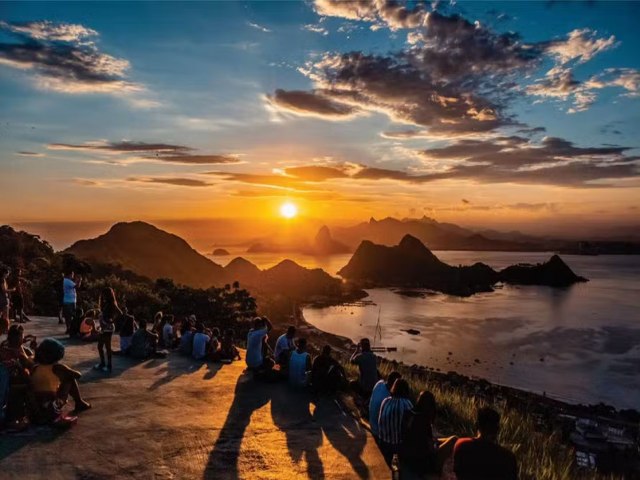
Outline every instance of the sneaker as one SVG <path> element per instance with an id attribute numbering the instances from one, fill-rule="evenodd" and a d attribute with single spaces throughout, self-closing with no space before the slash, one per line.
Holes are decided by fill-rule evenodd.
<path id="1" fill-rule="evenodd" d="M 106 367 L 104 364 L 100 363 L 99 363 L 95 365 L 94 365 L 93 369 L 96 370 L 101 371 L 105 371 Z"/>

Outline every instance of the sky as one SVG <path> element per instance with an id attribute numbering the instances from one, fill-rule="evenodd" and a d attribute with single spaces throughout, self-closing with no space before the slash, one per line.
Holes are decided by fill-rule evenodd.
<path id="1" fill-rule="evenodd" d="M 0 223 L 151 221 L 239 219 L 281 222 L 279 207 L 288 200 L 298 206 L 299 218 L 337 224 L 386 217 L 430 217 L 463 225 L 541 232 L 637 225 L 640 206 L 640 31 L 637 27 L 640 2 L 425 2 L 308 0 L 303 2 L 43 2 L 0 2 L 0 213 Z"/>

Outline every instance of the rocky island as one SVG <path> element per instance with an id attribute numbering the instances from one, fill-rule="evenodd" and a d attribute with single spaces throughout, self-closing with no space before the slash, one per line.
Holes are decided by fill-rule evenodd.
<path id="1" fill-rule="evenodd" d="M 497 283 L 502 282 L 514 284 L 545 285 L 556 287 L 562 287 L 587 280 L 573 272 L 559 256 L 555 255 L 548 261 L 542 264 L 534 265 L 519 264 L 497 271 L 483 263 L 476 263 L 470 266 L 451 266 L 441 261 L 418 239 L 410 235 L 405 235 L 397 246 L 378 245 L 368 241 L 362 242 L 346 266 L 338 272 L 342 277 L 365 287 L 390 287 L 423 288 L 459 296 L 467 296 L 482 292 L 491 292 Z"/>

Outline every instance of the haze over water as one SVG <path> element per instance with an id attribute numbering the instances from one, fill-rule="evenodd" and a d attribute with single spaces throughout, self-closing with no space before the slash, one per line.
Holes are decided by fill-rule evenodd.
<path id="1" fill-rule="evenodd" d="M 577 274 L 587 277 L 591 281 L 565 289 L 535 286 L 505 286 L 492 293 L 480 294 L 465 299 L 441 294 L 430 294 L 423 298 L 404 297 L 386 289 L 369 290 L 369 298 L 376 305 L 344 306 L 303 310 L 306 320 L 323 330 L 345 336 L 354 340 L 364 336 L 373 337 L 380 307 L 383 345 L 398 347 L 398 352 L 385 355 L 409 364 L 414 363 L 486 378 L 490 381 L 536 392 L 575 403 L 595 403 L 601 401 L 625 408 L 637 408 L 640 398 L 640 318 L 638 306 L 640 295 L 640 256 L 579 256 L 565 255 L 564 259 Z M 483 262 L 497 269 L 519 262 L 540 262 L 549 258 L 549 253 L 434 251 L 441 260 L 453 265 Z M 308 267 L 320 267 L 333 274 L 348 262 L 349 254 L 323 258 L 278 254 L 242 255 L 263 268 L 271 266 L 284 258 L 291 258 Z M 414 337 L 400 330 L 412 328 L 421 332 Z M 217 262 L 226 263 L 217 256 Z"/>

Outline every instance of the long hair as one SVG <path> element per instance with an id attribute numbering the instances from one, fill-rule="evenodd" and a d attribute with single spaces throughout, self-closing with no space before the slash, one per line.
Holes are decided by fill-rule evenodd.
<path id="1" fill-rule="evenodd" d="M 99 307 L 101 311 L 106 307 L 117 309 L 119 308 L 117 303 L 116 296 L 114 290 L 110 287 L 105 287 L 102 291 L 99 298 Z"/>

